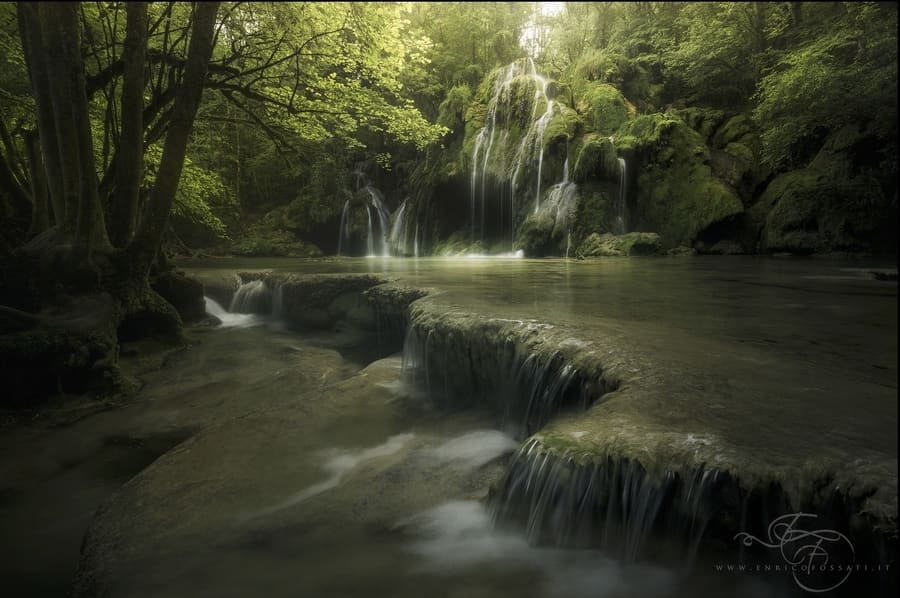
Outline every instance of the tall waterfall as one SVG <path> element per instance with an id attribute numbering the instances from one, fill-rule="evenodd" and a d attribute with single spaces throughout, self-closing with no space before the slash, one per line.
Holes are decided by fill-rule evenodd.
<path id="1" fill-rule="evenodd" d="M 378 218 L 381 255 L 386 257 L 390 256 L 390 251 L 388 245 L 388 223 L 390 219 L 390 213 L 385 206 L 383 196 L 380 191 L 368 184 L 365 188 L 371 200 L 371 205 L 376 211 Z M 372 229 L 370 225 L 369 232 L 370 238 L 369 242 L 370 250 L 374 245 L 374 241 L 371 237 L 372 233 Z M 369 255 L 373 255 L 372 250 Z"/>
<path id="2" fill-rule="evenodd" d="M 529 167 L 536 173 L 533 185 L 534 193 L 534 212 L 539 211 L 541 202 L 541 181 L 544 158 L 544 136 L 547 126 L 558 111 L 559 104 L 548 96 L 549 80 L 538 74 L 533 61 L 529 58 L 516 61 L 503 68 L 495 78 L 491 97 L 488 104 L 483 127 L 476 136 L 472 156 L 472 169 L 470 181 L 470 217 L 471 241 L 485 241 L 486 226 L 485 217 L 486 207 L 491 199 L 487 185 L 488 175 L 492 175 L 498 183 L 509 185 L 507 202 L 501 196 L 495 200 L 500 215 L 501 229 L 505 228 L 507 221 L 510 228 L 510 240 L 514 238 L 518 217 L 517 193 L 527 188 L 520 180 Z M 520 115 L 512 113 L 523 109 L 522 105 L 513 101 L 521 91 L 523 85 L 534 89 L 530 102 L 530 115 L 525 115 L 528 125 L 520 140 L 512 139 L 513 124 L 519 127 Z M 492 164 L 492 158 L 498 163 Z"/>
<path id="3" fill-rule="evenodd" d="M 342 257 L 343 253 L 345 240 L 349 246 L 349 232 L 347 228 L 348 217 L 350 205 L 350 200 L 347 200 L 344 204 L 340 223 L 337 255 Z"/>
<path id="4" fill-rule="evenodd" d="M 390 228 L 389 243 L 392 253 L 396 255 L 413 255 L 418 258 L 418 222 L 415 218 L 415 212 L 414 207 L 407 198 L 401 203 L 400 207 L 395 214 Z M 410 238 L 412 235 L 412 243 Z"/>
<path id="5" fill-rule="evenodd" d="M 625 158 L 618 158 L 619 174 L 619 193 L 616 205 L 616 230 L 617 234 L 624 234 L 627 232 L 626 219 L 627 182 L 627 166 Z"/>
<path id="6" fill-rule="evenodd" d="M 373 226 L 372 220 L 371 206 L 367 205 L 366 207 L 368 223 L 367 246 L 367 257 L 375 256 L 374 249 Z"/>

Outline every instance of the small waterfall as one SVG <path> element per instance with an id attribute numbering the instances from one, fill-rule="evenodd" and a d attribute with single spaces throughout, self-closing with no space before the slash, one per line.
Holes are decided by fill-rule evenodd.
<path id="1" fill-rule="evenodd" d="M 391 255 L 391 240 L 393 233 L 390 226 L 391 218 L 391 213 L 386 204 L 383 194 L 369 182 L 362 169 L 364 165 L 358 164 L 356 169 L 351 172 L 356 182 L 356 190 L 355 195 L 344 203 L 340 223 L 337 255 L 351 255 L 351 214 L 358 214 L 360 209 L 365 208 L 367 221 L 366 240 L 367 256 L 381 255 L 387 257 Z M 372 212 L 374 208 L 377 220 L 373 218 Z"/>
<path id="2" fill-rule="evenodd" d="M 385 257 L 390 257 L 390 252 L 388 242 L 388 237 L 389 233 L 388 226 L 391 217 L 390 213 L 385 206 L 383 196 L 380 191 L 368 184 L 365 189 L 368 193 L 370 198 L 372 207 L 376 210 L 380 232 L 381 246 L 381 255 Z M 370 255 L 374 255 L 374 242 L 370 251 Z M 372 229 L 370 225 L 369 231 L 370 237 Z M 370 216 L 370 223 L 371 225 L 371 214 Z"/>
<path id="3" fill-rule="evenodd" d="M 219 319 L 223 327 L 247 327 L 261 324 L 265 322 L 280 321 L 284 319 L 283 284 L 279 281 L 272 288 L 264 280 L 258 279 L 240 283 L 234 294 L 227 310 L 209 297 L 204 297 L 205 301 L 206 311 Z"/>
<path id="4" fill-rule="evenodd" d="M 407 205 L 407 200 L 404 200 L 395 215 L 390 231 L 390 244 L 393 250 L 401 254 L 406 253 L 407 239 L 407 224 L 405 220 Z"/>
<path id="5" fill-rule="evenodd" d="M 349 233 L 347 226 L 350 204 L 350 200 L 347 200 L 344 204 L 340 221 L 339 236 L 339 240 L 337 253 L 338 257 L 343 255 L 344 244 L 345 239 L 349 246 Z"/>
<path id="6" fill-rule="evenodd" d="M 619 174 L 619 192 L 618 199 L 616 203 L 616 224 L 617 234 L 624 234 L 627 232 L 626 219 L 627 182 L 627 166 L 625 158 L 618 158 Z"/>
<path id="7" fill-rule="evenodd" d="M 567 238 L 566 257 L 568 257 L 569 246 L 577 209 L 578 193 L 578 188 L 576 184 L 569 181 L 569 161 L 568 156 L 564 163 L 562 181 L 552 186 L 547 195 L 547 200 L 538 211 L 551 215 L 553 220 L 552 238 L 557 239 Z"/>
<path id="8" fill-rule="evenodd" d="M 366 207 L 368 222 L 367 247 L 367 257 L 373 257 L 375 254 L 374 248 L 373 227 L 371 209 L 371 207 L 367 205 Z"/>
<path id="9" fill-rule="evenodd" d="M 419 257 L 419 231 L 418 222 L 416 222 L 414 237 L 414 257 L 417 258 Z"/>
<path id="10" fill-rule="evenodd" d="M 266 314 L 271 312 L 273 295 L 271 289 L 261 280 L 252 280 L 241 285 L 236 291 L 229 306 L 228 311 L 232 313 L 253 314 Z"/>

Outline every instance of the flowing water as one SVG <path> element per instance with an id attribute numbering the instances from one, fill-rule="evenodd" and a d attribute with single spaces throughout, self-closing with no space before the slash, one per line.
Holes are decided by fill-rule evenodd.
<path id="1" fill-rule="evenodd" d="M 161 457 L 107 502 L 106 513 L 124 513 L 116 538 L 130 548 L 105 562 L 114 573 L 113 596 L 398 596 L 496 597 L 797 596 L 787 577 L 719 573 L 702 557 L 687 576 L 682 564 L 634 558 L 647 530 L 639 525 L 620 530 L 626 555 L 600 547 L 577 549 L 535 544 L 547 524 L 539 518 L 523 526 L 495 526 L 485 494 L 506 475 L 515 487 L 517 466 L 531 458 L 525 436 L 553 415 L 542 407 L 547 396 L 563 393 L 574 372 L 561 370 L 559 392 L 536 388 L 534 380 L 549 379 L 545 365 L 524 359 L 519 369 L 503 374 L 530 390 L 521 397 L 524 419 L 509 427 L 491 411 L 478 408 L 446 410 L 426 386 L 411 385 L 404 368 L 437 378 L 414 350 L 362 367 L 342 356 L 358 339 L 332 334 L 296 334 L 271 325 L 279 313 L 280 293 L 250 282 L 241 286 L 227 311 L 209 298 L 206 309 L 222 319 L 222 326 L 191 331 L 194 347 L 177 355 L 165 369 L 147 374 L 141 402 L 69 423 L 65 435 L 33 426 L 7 439 L 12 445 L 44 447 L 30 458 L 52 462 L 66 454 L 94 467 L 109 455 L 95 450 L 111 432 L 157 447 L 130 469 L 121 465 L 112 480 L 119 483 L 191 433 L 192 439 Z M 655 359 L 667 370 L 690 372 L 713 400 L 700 405 L 697 421 L 751 401 L 808 401 L 804 422 L 788 421 L 783 427 L 816 427 L 824 438 L 896 454 L 896 283 L 874 280 L 868 272 L 880 264 L 758 258 L 618 259 L 591 261 L 505 259 L 375 259 L 331 260 L 211 260 L 181 264 L 189 272 L 208 280 L 238 271 L 267 269 L 295 273 L 379 273 L 411 285 L 439 289 L 436 299 L 447 311 L 469 312 L 551 328 L 567 326 L 579 332 L 568 344 L 586 346 L 605 335 Z M 23 482 L 0 506 L 0 528 L 17 532 L 42 531 L 5 559 L 14 591 L 36 587 L 37 569 L 21 565 L 60 535 L 53 526 L 73 521 L 71 504 L 52 497 L 71 496 L 95 485 L 48 464 L 43 481 Z M 652 514 L 660 494 L 628 468 L 609 470 L 610 484 L 623 483 L 622 508 Z M 533 480 L 521 495 L 541 508 L 549 470 Z M 763 431 L 782 422 L 759 422 L 743 411 L 735 427 Z M 98 502 L 115 487 L 105 480 L 90 496 Z M 795 438 L 766 434 L 766 438 L 791 446 Z M 59 565 L 54 571 L 61 579 L 75 567 Z M 712 483 L 704 477 L 692 486 L 701 491 Z M 78 505 L 81 527 L 90 511 Z"/>

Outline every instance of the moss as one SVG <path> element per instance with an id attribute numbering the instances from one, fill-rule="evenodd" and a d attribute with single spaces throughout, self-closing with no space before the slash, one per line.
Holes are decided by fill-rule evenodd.
<path id="1" fill-rule="evenodd" d="M 714 175 L 710 167 L 710 153 L 701 136 L 673 114 L 653 114 L 639 117 L 625 124 L 616 135 L 616 144 L 620 153 L 627 157 L 630 169 L 639 168 L 639 174 L 629 199 L 630 226 L 658 232 L 667 248 L 682 244 L 690 245 L 699 233 L 713 224 L 734 216 L 743 212 L 743 204 L 734 192 Z"/>
<path id="2" fill-rule="evenodd" d="M 623 256 L 656 255 L 660 253 L 662 245 L 659 235 L 655 233 L 633 232 L 618 236 L 607 233 L 603 234 L 592 233 L 579 245 L 576 255 L 583 257 L 612 257 Z"/>
<path id="3" fill-rule="evenodd" d="M 471 253 L 483 253 L 485 249 L 481 241 L 476 239 L 473 243 L 470 231 L 457 231 L 444 240 L 439 240 L 435 246 L 433 254 L 439 256 L 454 256 L 465 255 Z"/>
<path id="4" fill-rule="evenodd" d="M 611 210 L 610 192 L 615 192 L 595 183 L 588 183 L 579 188 L 579 200 L 575 218 L 573 242 L 576 246 L 580 245 L 589 234 L 597 232 L 605 232 L 609 230 L 608 221 Z"/>
<path id="5" fill-rule="evenodd" d="M 655 153 L 655 151 L 668 143 L 670 133 L 681 126 L 685 126 L 683 121 L 675 115 L 656 113 L 648 115 L 642 115 L 623 124 L 616 132 L 614 137 L 616 146 L 620 153 L 636 154 L 641 153 Z M 697 139 L 700 145 L 704 146 L 698 134 Z"/>
<path id="6" fill-rule="evenodd" d="M 790 252 L 804 254 L 838 251 L 866 251 L 870 249 L 870 236 L 880 225 L 879 210 L 874 207 L 884 202 L 877 180 L 866 176 L 859 176 L 848 180 L 837 176 L 832 172 L 815 168 L 808 168 L 780 175 L 768 186 L 757 205 L 755 212 L 766 211 L 760 249 L 769 252 Z"/>
<path id="7" fill-rule="evenodd" d="M 747 143 L 746 138 L 756 135 L 755 126 L 748 116 L 741 114 L 731 118 L 720 128 L 716 132 L 712 141 L 714 146 L 722 148 L 733 142 L 742 142 Z"/>
<path id="8" fill-rule="evenodd" d="M 678 110 L 674 113 L 684 120 L 686 124 L 699 133 L 706 142 L 710 143 L 716 131 L 725 121 L 727 117 L 725 112 L 717 109 L 697 107 L 690 107 Z"/>
<path id="9" fill-rule="evenodd" d="M 580 147 L 575 163 L 572 176 L 573 181 L 580 184 L 592 179 L 604 179 L 616 177 L 618 172 L 617 155 L 615 147 L 608 137 L 592 135 L 587 137 Z"/>
<path id="10" fill-rule="evenodd" d="M 81 393 L 90 390 L 104 390 L 96 385 L 103 382 L 104 378 L 117 379 L 106 370 L 115 370 L 115 353 L 116 341 L 112 327 L 105 327 L 87 334 L 80 334 L 63 328 L 51 326 L 41 326 L 14 334 L 0 335 L 0 375 L 4 381 L 3 403 L 19 407 L 36 403 L 57 392 Z"/>
<path id="11" fill-rule="evenodd" d="M 545 148 L 550 148 L 561 143 L 564 145 L 567 141 L 575 136 L 576 129 L 580 123 L 577 113 L 572 109 L 558 104 L 557 110 L 548 123 L 544 132 L 543 141 Z"/>
<path id="12" fill-rule="evenodd" d="M 516 242 L 516 247 L 522 250 L 527 257 L 541 257 L 557 253 L 554 242 L 554 220 L 549 213 L 540 212 L 528 216 L 520 227 Z"/>
<path id="13" fill-rule="evenodd" d="M 624 97 L 619 90 L 609 84 L 593 82 L 586 85 L 582 90 L 578 105 L 579 111 L 585 114 L 586 127 L 590 131 L 608 135 L 617 130 L 630 116 L 629 108 Z"/>

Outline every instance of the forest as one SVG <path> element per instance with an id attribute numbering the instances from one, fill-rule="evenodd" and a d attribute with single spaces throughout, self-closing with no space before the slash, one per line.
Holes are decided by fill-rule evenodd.
<path id="1" fill-rule="evenodd" d="M 199 287 L 174 273 L 170 258 L 197 256 L 453 255 L 518 251 L 532 257 L 662 253 L 886 255 L 896 254 L 897 156 L 897 3 L 556 3 L 366 3 L 136 3 L 5 3 L 1 6 L 0 237 L 4 372 L 49 359 L 78 378 L 75 387 L 118 383 L 113 356 L 118 338 L 179 335 L 182 317 L 201 311 Z M 86 311 L 97 320 L 73 337 L 51 322 L 78 319 Z M 47 380 L 38 367 L 33 376 L 16 376 L 34 395 L 34 380 Z"/>
<path id="2" fill-rule="evenodd" d="M 790 290 L 827 277 L 820 264 L 854 264 L 885 262 L 889 270 L 866 268 L 864 275 L 895 286 L 858 294 L 897 302 L 897 2 L 0 2 L 0 375 L 4 381 L 0 414 L 15 425 L 53 399 L 91 396 L 108 406 L 140 395 L 143 384 L 122 362 L 197 343 L 191 325 L 210 321 L 212 298 L 220 322 L 260 311 L 344 334 L 343 320 L 377 329 L 378 350 L 356 338 L 353 352 L 417 351 L 416 366 L 474 369 L 443 385 L 479 384 L 503 368 L 478 363 L 478 350 L 520 358 L 519 350 L 468 337 L 471 328 L 443 329 L 441 317 L 411 305 L 429 292 L 405 287 L 380 295 L 373 279 L 303 283 L 266 273 L 246 275 L 243 264 L 302 264 L 299 271 L 338 273 L 402 269 L 417 259 L 495 258 L 526 261 L 535 283 L 509 282 L 521 297 L 539 294 L 567 304 L 560 317 L 575 317 L 580 298 L 542 287 L 537 278 L 570 281 L 570 264 L 629 269 L 609 306 L 593 296 L 583 310 L 628 322 L 650 320 L 618 306 L 653 299 L 639 276 L 660 278 L 659 305 L 683 284 L 672 272 L 710 267 L 727 282 L 728 259 L 747 259 L 734 268 L 767 268 L 760 286 Z M 517 383 L 552 383 L 552 406 L 527 404 L 519 442 L 551 420 L 587 367 L 559 362 L 573 346 L 567 337 L 542 367 L 516 364 Z M 779 311 L 806 306 L 805 299 L 771 300 L 720 289 L 718 278 L 687 311 L 721 291 L 724 301 L 741 300 L 728 327 L 758 307 L 787 335 Z M 474 312 L 494 304 L 524 309 L 512 290 L 472 282 Z M 896 352 L 896 337 L 853 354 L 842 361 L 891 372 L 883 357 Z M 235 286 L 193 275 L 205 259 L 234 265 Z M 621 384 L 600 370 L 578 393 L 613 394 Z M 466 359 L 432 364 L 431 344 Z M 375 315 L 348 306 L 364 288 Z M 652 256 L 671 262 L 608 262 L 600 260 Z M 448 281 L 441 261 L 431 272 L 435 286 Z M 717 335 L 714 316 L 693 328 Z M 801 272 L 790 281 L 774 262 Z M 896 317 L 873 316 L 891 332 Z M 857 296 L 843 287 L 822 295 Z M 804 359 L 806 344 L 785 359 Z M 414 318 L 431 328 L 416 333 Z"/>

